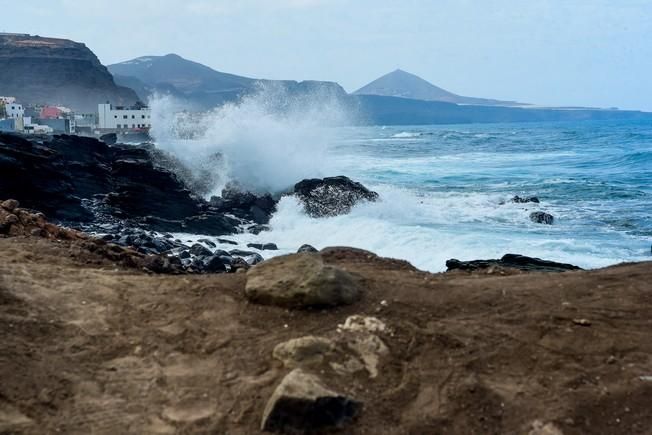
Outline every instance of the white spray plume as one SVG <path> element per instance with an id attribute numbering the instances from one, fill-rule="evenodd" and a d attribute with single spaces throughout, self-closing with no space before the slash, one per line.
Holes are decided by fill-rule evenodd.
<path id="1" fill-rule="evenodd" d="M 285 86 L 265 82 L 256 93 L 208 112 L 191 114 L 182 111 L 184 105 L 168 96 L 154 98 L 149 102 L 152 109 L 152 134 L 158 147 L 173 154 L 193 170 L 203 174 L 209 168 L 213 181 L 212 195 L 218 193 L 227 182 L 234 181 L 249 190 L 257 192 L 281 192 L 304 178 L 317 177 L 329 174 L 329 148 L 335 137 L 334 127 L 348 122 L 351 115 L 333 93 L 316 91 L 309 94 L 290 93 Z"/>

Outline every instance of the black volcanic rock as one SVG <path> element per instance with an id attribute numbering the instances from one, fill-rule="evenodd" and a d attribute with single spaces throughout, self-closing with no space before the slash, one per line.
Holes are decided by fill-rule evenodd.
<path id="1" fill-rule="evenodd" d="M 543 224 L 552 225 L 554 221 L 554 216 L 544 212 L 538 211 L 536 212 L 532 212 L 529 217 L 532 222 Z"/>
<path id="2" fill-rule="evenodd" d="M 455 259 L 451 259 L 446 262 L 447 271 L 459 270 L 468 271 L 475 271 L 495 267 L 512 268 L 524 271 L 555 272 L 563 272 L 573 270 L 582 270 L 578 266 L 550 261 L 516 254 L 506 254 L 500 259 L 462 261 Z"/>
<path id="3" fill-rule="evenodd" d="M 521 197 L 517 195 L 510 200 L 510 201 L 514 203 L 540 203 L 540 202 L 539 198 L 535 196 L 525 197 Z"/>
<path id="4" fill-rule="evenodd" d="M 343 176 L 329 177 L 322 179 L 309 179 L 303 180 L 294 186 L 294 193 L 303 203 L 307 214 L 313 217 L 323 217 L 340 215 L 349 213 L 352 207 L 357 203 L 361 201 L 376 201 L 378 198 L 378 194 L 368 189 L 360 183 L 353 181 L 347 177 Z"/>
<path id="5" fill-rule="evenodd" d="M 79 111 L 96 112 L 98 103 L 109 101 L 115 105 L 132 105 L 139 99 L 134 91 L 128 88 L 117 86 L 107 68 L 102 65 L 92 51 L 83 44 L 64 39 L 46 38 L 38 36 L 7 34 L 0 34 L 0 95 L 15 96 L 22 104 L 61 104 Z"/>
<path id="6" fill-rule="evenodd" d="M 259 204 L 261 200 L 257 196 L 237 203 L 238 206 L 250 206 L 243 209 L 223 204 L 218 210 L 187 189 L 174 173 L 153 163 L 148 146 L 108 145 L 95 139 L 62 135 L 39 141 L 26 139 L 15 135 L 0 134 L 0 197 L 15 198 L 25 206 L 46 213 L 51 219 L 73 223 L 108 225 L 116 219 L 153 230 L 165 232 L 187 232 L 217 236 L 237 232 L 240 224 L 254 224 L 250 204 Z M 275 204 L 263 199 L 264 206 L 273 208 Z"/>

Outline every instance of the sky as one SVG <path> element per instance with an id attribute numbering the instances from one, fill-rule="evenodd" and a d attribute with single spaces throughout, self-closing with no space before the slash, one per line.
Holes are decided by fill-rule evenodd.
<path id="1" fill-rule="evenodd" d="M 216 0 L 0 0 L 0 32 L 16 32 L 66 38 L 86 43 L 105 65 L 141 56 L 174 53 L 221 71 L 258 78 L 337 81 L 348 91 L 353 91 L 382 75 L 399 68 L 418 75 L 434 84 L 461 95 L 519 101 L 544 105 L 611 107 L 652 111 L 652 0 Z"/>

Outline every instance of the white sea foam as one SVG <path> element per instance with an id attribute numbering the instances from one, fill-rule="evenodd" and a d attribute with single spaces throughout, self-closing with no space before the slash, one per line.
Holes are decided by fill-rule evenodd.
<path id="1" fill-rule="evenodd" d="M 404 131 L 404 132 L 397 133 L 391 136 L 393 138 L 403 139 L 406 138 L 413 138 L 420 137 L 422 133 L 414 132 L 408 132 Z"/>
<path id="2" fill-rule="evenodd" d="M 498 194 L 466 194 L 440 193 L 424 195 L 390 186 L 371 186 L 380 193 L 382 201 L 358 204 L 348 215 L 325 218 L 311 218 L 304 213 L 302 205 L 293 197 L 283 197 L 270 223 L 272 230 L 258 235 L 240 234 L 229 237 L 239 243 L 238 249 L 247 249 L 247 243 L 273 242 L 278 245 L 279 251 L 259 251 L 265 258 L 294 252 L 305 242 L 319 249 L 330 246 L 351 246 L 369 250 L 381 256 L 405 259 L 420 269 L 436 272 L 445 270 L 445 261 L 451 258 L 466 260 L 482 258 L 499 258 L 507 253 L 516 253 L 574 264 L 588 268 L 605 266 L 632 258 L 632 252 L 619 245 L 597 244 L 584 238 L 575 238 L 568 235 L 569 222 L 565 221 L 564 209 L 553 209 L 560 222 L 554 226 L 543 226 L 530 222 L 524 204 L 500 203 L 505 198 Z M 184 236 L 195 241 L 202 236 Z M 233 246 L 225 245 L 221 249 L 233 249 Z"/>
<path id="3" fill-rule="evenodd" d="M 152 133 L 159 147 L 175 155 L 192 168 L 206 169 L 207 162 L 215 166 L 215 173 L 221 176 L 213 189 L 217 193 L 226 182 L 235 180 L 247 189 L 258 192 L 282 191 L 303 178 L 314 177 L 329 173 L 329 147 L 334 137 L 333 126 L 345 123 L 351 115 L 332 95 L 316 93 L 299 96 L 288 93 L 286 89 L 280 86 L 265 85 L 256 93 L 232 104 L 228 104 L 209 112 L 191 115 L 181 112 L 182 104 L 169 97 L 152 98 L 153 129 Z M 218 164 L 215 158 L 217 154 L 222 155 L 222 163 Z"/>

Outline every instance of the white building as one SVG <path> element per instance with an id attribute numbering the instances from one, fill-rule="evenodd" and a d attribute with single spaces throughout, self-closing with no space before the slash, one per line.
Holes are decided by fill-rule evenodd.
<path id="1" fill-rule="evenodd" d="M 15 97 L 0 96 L 0 103 L 7 104 L 15 103 L 16 99 Z"/>
<path id="2" fill-rule="evenodd" d="M 120 131 L 133 130 L 148 130 L 151 126 L 151 111 L 147 106 L 123 107 L 113 107 L 110 103 L 98 104 L 98 126 L 100 130 L 116 130 Z"/>
<path id="3" fill-rule="evenodd" d="M 7 118 L 11 118 L 16 119 L 22 118 L 24 115 L 24 109 L 22 105 L 14 102 L 13 103 L 5 104 L 5 110 Z"/>

